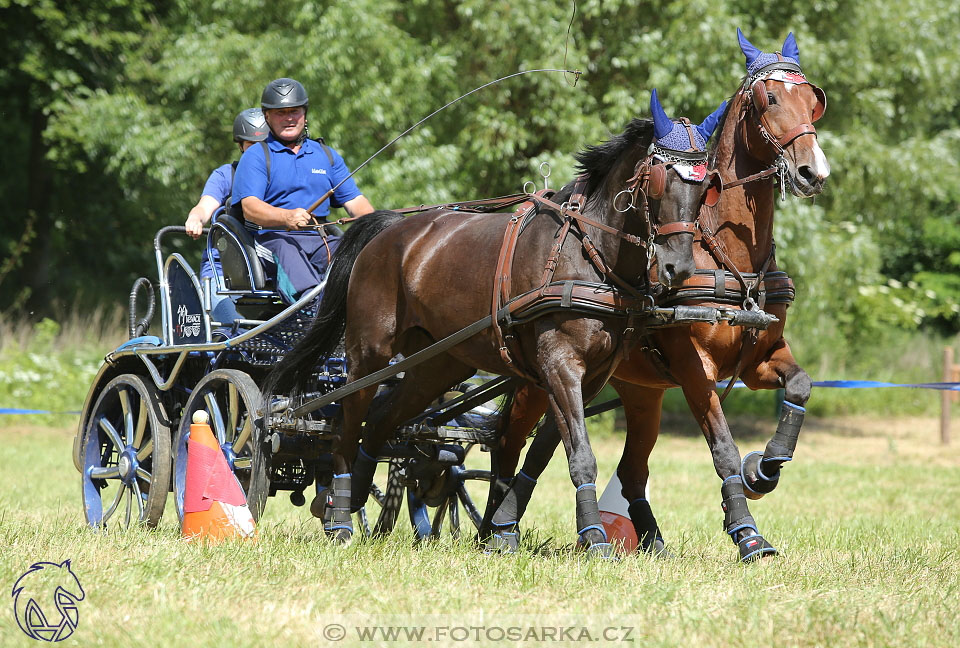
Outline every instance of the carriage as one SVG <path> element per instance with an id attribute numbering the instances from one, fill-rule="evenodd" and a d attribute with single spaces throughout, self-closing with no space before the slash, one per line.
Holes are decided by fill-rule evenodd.
<path id="1" fill-rule="evenodd" d="M 218 253 L 213 276 L 201 279 L 181 253 L 164 254 L 164 242 L 186 232 L 183 226 L 163 227 L 154 237 L 160 303 L 157 335 L 146 335 L 155 309 L 152 285 L 143 277 L 135 282 L 130 299 L 130 339 L 106 355 L 85 400 L 73 449 L 74 464 L 81 474 L 85 519 L 92 527 L 127 526 L 137 521 L 154 528 L 161 519 L 169 492 L 182 519 L 186 473 L 187 441 L 193 413 L 204 408 L 223 453 L 246 494 L 253 518 L 261 516 L 268 497 L 287 492 L 293 505 L 302 506 L 311 495 L 311 511 L 321 518 L 333 471 L 329 458 L 338 406 L 335 402 L 294 420 L 270 417 L 289 408 L 289 399 L 274 399 L 265 412 L 260 385 L 271 367 L 291 349 L 313 321 L 323 284 L 316 286 L 291 305 L 285 305 L 260 266 L 250 234 L 236 219 L 222 213 L 207 231 L 208 253 Z M 491 470 L 469 469 L 463 464 L 468 453 L 490 452 L 494 445 L 494 400 L 509 388 L 509 379 L 479 375 L 449 390 L 444 399 L 397 430 L 396 438 L 380 459 L 388 465 L 384 483 L 370 490 L 377 514 L 357 513 L 358 528 L 367 533 L 387 533 L 395 526 L 404 500 L 416 537 L 437 535 L 446 519 L 453 534 L 459 534 L 463 515 L 476 529 L 483 513 L 473 499 L 487 491 Z M 345 382 L 345 360 L 334 357 L 317 366 L 307 400 L 334 390 Z M 212 304 L 216 296 L 233 299 L 239 317 L 225 323 L 214 320 Z M 147 287 L 147 314 L 139 317 L 137 303 Z"/>

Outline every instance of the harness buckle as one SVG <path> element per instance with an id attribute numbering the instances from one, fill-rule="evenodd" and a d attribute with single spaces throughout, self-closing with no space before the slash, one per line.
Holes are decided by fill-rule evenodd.
<path id="1" fill-rule="evenodd" d="M 779 181 L 780 201 L 782 203 L 786 201 L 786 191 L 785 186 L 786 182 L 787 166 L 786 162 L 782 155 L 777 158 L 776 164 Z"/>

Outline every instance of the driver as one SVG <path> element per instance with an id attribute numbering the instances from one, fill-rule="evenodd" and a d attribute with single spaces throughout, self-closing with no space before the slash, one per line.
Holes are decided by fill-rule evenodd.
<path id="1" fill-rule="evenodd" d="M 361 193 L 352 179 L 348 179 L 312 215 L 305 209 L 350 174 L 342 156 L 319 140 L 310 139 L 307 127 L 308 94 L 302 84 L 290 78 L 279 78 L 269 83 L 262 93 L 261 104 L 270 133 L 261 146 L 255 146 L 242 156 L 234 180 L 232 203 L 241 206 L 246 226 L 253 231 L 258 256 L 264 261 L 266 270 L 275 276 L 277 289 L 285 300 L 292 303 L 305 291 L 319 284 L 325 273 L 329 258 L 339 242 L 339 237 L 320 235 L 310 224 L 326 221 L 331 206 L 344 208 L 352 218 L 373 212 L 372 204 Z"/>

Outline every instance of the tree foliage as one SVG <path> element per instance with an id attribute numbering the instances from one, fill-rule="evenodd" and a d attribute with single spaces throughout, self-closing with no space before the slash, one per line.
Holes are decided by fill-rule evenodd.
<path id="1" fill-rule="evenodd" d="M 574 151 L 620 131 L 630 117 L 646 115 L 650 88 L 657 87 L 669 113 L 700 120 L 736 90 L 745 68 L 735 35 L 738 25 L 759 48 L 775 51 L 790 30 L 796 32 L 805 73 L 828 92 L 829 109 L 817 129 L 833 170 L 825 192 L 813 203 L 791 198 L 777 213 L 778 257 L 800 287 L 790 331 L 813 345 L 870 341 L 880 330 L 930 328 L 943 332 L 960 331 L 960 103 L 960 68 L 953 63 L 960 26 L 960 4 L 946 0 L 842 2 L 838 0 L 722 3 L 705 0 L 580 0 L 571 26 L 572 4 L 533 0 L 355 0 L 351 2 L 216 0 L 207 3 L 112 0 L 60 3 L 49 0 L 0 0 L 0 108 L 7 153 L 0 160 L 0 184 L 7 207 L 0 245 L 6 259 L 0 279 L 0 310 L 25 305 L 41 314 L 55 301 L 118 302 L 135 276 L 152 272 L 151 235 L 160 225 L 181 223 L 211 169 L 236 155 L 229 133 L 236 112 L 258 104 L 260 90 L 271 79 L 287 75 L 301 80 L 312 96 L 308 124 L 356 166 L 422 116 L 480 84 L 520 70 L 569 67 L 585 72 L 574 88 L 571 75 L 539 73 L 511 79 L 466 98 L 399 142 L 359 173 L 358 184 L 377 206 L 390 207 L 516 192 L 544 160 L 552 163 L 554 186 L 572 175 Z"/>

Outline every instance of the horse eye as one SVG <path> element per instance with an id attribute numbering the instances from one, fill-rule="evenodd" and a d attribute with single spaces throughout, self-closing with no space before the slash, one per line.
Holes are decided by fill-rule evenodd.
<path id="1" fill-rule="evenodd" d="M 767 96 L 768 102 L 769 105 L 773 105 L 777 103 L 777 101 L 775 95 L 771 92 L 767 92 Z"/>

